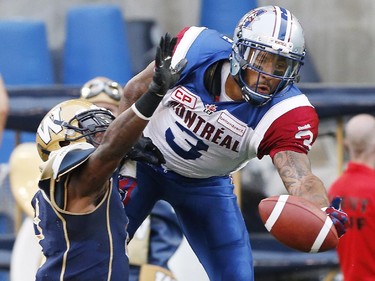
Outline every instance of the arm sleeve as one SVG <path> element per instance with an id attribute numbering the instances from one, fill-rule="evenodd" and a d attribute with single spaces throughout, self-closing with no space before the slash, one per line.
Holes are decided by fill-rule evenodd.
<path id="1" fill-rule="evenodd" d="M 282 151 L 292 151 L 307 154 L 311 148 L 317 137 L 318 133 L 319 119 L 314 108 L 310 106 L 305 106 L 301 107 L 295 108 L 277 118 L 271 125 L 266 132 L 259 146 L 258 153 L 258 158 L 261 158 L 265 155 L 270 155 L 272 159 L 276 153 Z"/>

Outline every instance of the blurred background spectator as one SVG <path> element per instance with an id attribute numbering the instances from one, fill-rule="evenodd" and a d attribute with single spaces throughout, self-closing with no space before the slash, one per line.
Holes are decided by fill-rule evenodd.
<path id="1" fill-rule="evenodd" d="M 367 280 L 371 280 L 375 279 L 374 259 L 373 254 L 375 250 L 375 241 L 369 239 L 375 232 L 375 117 L 368 114 L 359 114 L 351 118 L 346 125 L 345 130 L 345 146 L 349 156 L 349 160 L 343 173 L 332 185 L 329 189 L 329 195 L 331 199 L 337 196 L 342 198 L 341 208 L 348 214 L 351 226 L 349 227 L 347 232 L 339 242 L 337 249 L 342 273 L 345 281 Z"/>
<path id="2" fill-rule="evenodd" d="M 5 87 L 2 77 L 0 75 L 0 146 L 1 148 L 3 131 L 5 128 L 6 122 L 8 114 L 9 107 L 8 94 Z"/>

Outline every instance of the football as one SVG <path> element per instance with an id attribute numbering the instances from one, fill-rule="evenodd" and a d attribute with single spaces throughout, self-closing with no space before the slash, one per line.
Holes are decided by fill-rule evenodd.
<path id="1" fill-rule="evenodd" d="M 289 247 L 300 251 L 313 253 L 327 251 L 336 247 L 339 239 L 335 228 L 332 221 L 325 212 L 304 198 L 290 195 L 281 195 L 265 198 L 259 203 L 258 208 L 261 219 L 268 231 L 281 243 Z"/>

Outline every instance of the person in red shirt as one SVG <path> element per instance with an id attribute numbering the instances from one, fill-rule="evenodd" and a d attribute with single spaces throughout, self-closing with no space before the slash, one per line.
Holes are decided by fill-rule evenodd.
<path id="1" fill-rule="evenodd" d="M 346 233 L 339 241 L 337 249 L 341 270 L 345 281 L 364 281 L 375 280 L 375 242 L 372 238 L 375 233 L 375 120 L 374 116 L 367 114 L 360 114 L 351 118 L 348 122 L 345 129 L 345 144 L 349 154 L 349 161 L 344 172 L 331 186 L 328 193 L 331 198 L 338 196 L 342 198 L 341 209 L 349 215 L 350 225 Z"/>

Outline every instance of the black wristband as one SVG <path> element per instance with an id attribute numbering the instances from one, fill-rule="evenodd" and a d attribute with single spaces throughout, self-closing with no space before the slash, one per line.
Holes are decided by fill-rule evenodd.
<path id="1" fill-rule="evenodd" d="M 137 115 L 141 118 L 145 120 L 149 120 L 154 112 L 158 106 L 163 97 L 158 96 L 148 91 L 139 98 L 133 105 L 133 109 Z"/>

